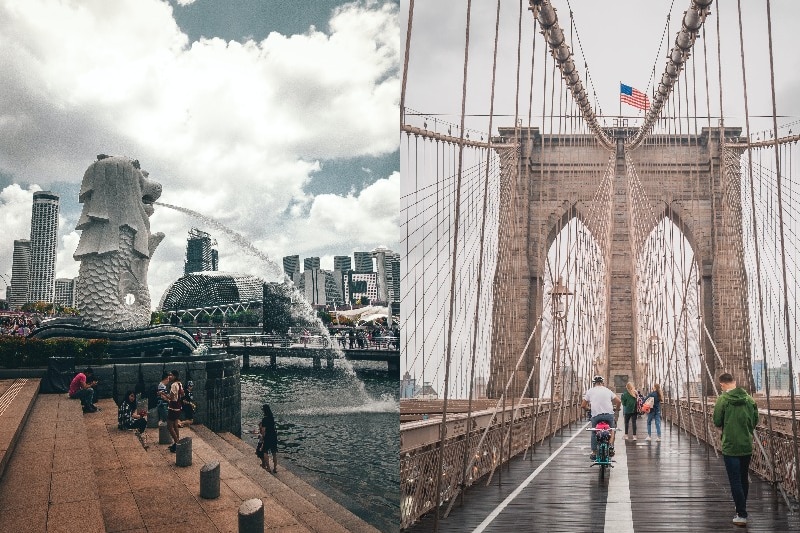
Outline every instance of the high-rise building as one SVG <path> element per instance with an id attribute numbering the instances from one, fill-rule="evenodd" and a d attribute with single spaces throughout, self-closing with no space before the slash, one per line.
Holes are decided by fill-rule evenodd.
<path id="1" fill-rule="evenodd" d="M 351 271 L 346 274 L 346 283 L 344 284 L 345 298 L 346 302 L 353 304 L 360 300 L 364 303 L 364 296 L 371 302 L 378 299 L 378 282 L 377 273 L 373 272 L 365 273 L 359 273 Z"/>
<path id="2" fill-rule="evenodd" d="M 294 255 L 290 256 L 283 256 L 283 266 L 284 272 L 290 279 L 294 279 L 294 275 L 300 272 L 300 262 L 299 255 Z"/>
<path id="3" fill-rule="evenodd" d="M 371 252 L 376 260 L 378 282 L 377 291 L 377 300 L 384 303 L 389 301 L 388 286 L 386 272 L 386 252 L 389 251 L 386 247 L 380 246 Z"/>
<path id="4" fill-rule="evenodd" d="M 303 263 L 304 265 L 303 270 L 306 271 L 312 270 L 316 270 L 320 269 L 320 257 L 308 257 L 303 259 Z"/>
<path id="5" fill-rule="evenodd" d="M 75 307 L 76 284 L 77 278 L 56 278 L 55 283 L 55 293 L 54 302 L 57 304 L 68 307 Z"/>
<path id="6" fill-rule="evenodd" d="M 352 269 L 351 257 L 347 256 L 334 256 L 333 260 L 334 264 L 334 271 L 340 271 L 345 272 Z"/>
<path id="7" fill-rule="evenodd" d="M 31 247 L 30 240 L 26 239 L 14 240 L 14 246 L 12 262 L 11 291 L 9 295 L 7 292 L 7 298 L 10 310 L 17 310 L 28 301 L 27 297 L 30 263 L 30 257 Z"/>
<path id="8" fill-rule="evenodd" d="M 49 191 L 39 191 L 34 193 L 32 210 L 30 242 L 30 265 L 28 286 L 27 301 L 32 302 L 42 301 L 47 302 L 53 302 L 57 246 L 59 196 Z"/>
<path id="9" fill-rule="evenodd" d="M 366 273 L 373 272 L 373 256 L 372 252 L 360 252 L 356 251 L 353 255 L 354 259 L 354 271 L 358 273 Z"/>
<path id="10" fill-rule="evenodd" d="M 305 271 L 295 276 L 297 288 L 311 305 L 342 305 L 343 299 L 339 285 L 335 281 L 335 276 L 333 272 L 320 269 L 306 269 Z"/>
<path id="11" fill-rule="evenodd" d="M 400 262 L 399 257 L 396 259 L 392 259 L 390 263 L 390 270 L 386 271 L 391 274 L 390 285 L 391 295 L 390 300 L 393 302 L 400 302 L 401 298 L 400 289 L 401 286 L 400 281 Z"/>
<path id="12" fill-rule="evenodd" d="M 212 239 L 209 233 L 200 230 L 196 228 L 191 228 L 187 239 L 186 256 L 184 272 L 185 275 L 196 272 L 211 271 L 218 271 L 218 253 L 214 246 L 216 246 L 216 241 Z"/>
<path id="13" fill-rule="evenodd" d="M 383 246 L 379 246 L 371 252 L 375 260 L 377 266 L 378 280 L 378 300 L 385 302 L 400 301 L 400 278 L 399 265 L 400 259 L 399 254 Z"/>

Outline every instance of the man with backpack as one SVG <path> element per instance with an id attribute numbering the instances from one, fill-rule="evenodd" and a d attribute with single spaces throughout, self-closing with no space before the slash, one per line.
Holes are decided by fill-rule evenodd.
<path id="1" fill-rule="evenodd" d="M 586 409 L 591 408 L 591 425 L 594 429 L 600 421 L 606 421 L 610 427 L 615 427 L 615 422 L 614 411 L 619 409 L 621 401 L 617 395 L 610 389 L 604 386 L 604 378 L 598 375 L 593 377 L 593 385 L 585 394 L 581 404 L 581 408 Z M 596 458 L 596 451 L 597 445 L 596 432 L 592 431 L 591 440 L 591 454 L 590 458 L 593 462 Z M 614 456 L 614 436 L 612 432 L 610 443 L 610 455 Z"/>

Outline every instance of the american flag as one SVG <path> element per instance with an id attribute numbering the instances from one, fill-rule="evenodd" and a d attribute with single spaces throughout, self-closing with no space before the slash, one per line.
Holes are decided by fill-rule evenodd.
<path id="1" fill-rule="evenodd" d="M 620 101 L 638 109 L 644 110 L 646 111 L 649 107 L 649 103 L 647 95 L 636 89 L 624 84 L 620 84 Z"/>

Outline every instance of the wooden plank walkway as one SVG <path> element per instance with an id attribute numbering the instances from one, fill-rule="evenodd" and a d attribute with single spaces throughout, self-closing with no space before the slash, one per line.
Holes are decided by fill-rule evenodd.
<path id="1" fill-rule="evenodd" d="M 547 440 L 526 458 L 516 457 L 496 475 L 488 487 L 485 478 L 469 489 L 461 502 L 457 501 L 449 517 L 439 520 L 439 532 L 481 531 L 502 532 L 634 532 L 639 533 L 688 531 L 695 532 L 744 530 L 731 523 L 735 511 L 722 458 L 715 455 L 713 450 L 668 424 L 662 424 L 662 442 L 645 441 L 644 423 L 639 423 L 639 441 L 624 441 L 620 432 L 617 439 L 617 466 L 601 480 L 597 467 L 589 467 L 589 433 L 574 425 L 559 435 Z M 746 531 L 778 532 L 800 531 L 800 513 L 790 511 L 778 490 L 752 474 L 748 503 L 749 522 Z M 430 513 L 407 531 L 415 532 L 434 531 L 434 519 Z M 543 465 L 527 486 L 519 488 Z M 508 496 L 519 492 L 512 500 Z"/>

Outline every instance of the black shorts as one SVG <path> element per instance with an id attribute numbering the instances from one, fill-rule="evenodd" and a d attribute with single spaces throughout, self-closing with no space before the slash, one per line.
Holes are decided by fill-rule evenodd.
<path id="1" fill-rule="evenodd" d="M 169 408 L 167 419 L 170 421 L 176 421 L 180 419 L 181 412 L 183 412 L 179 410 L 177 411 L 170 409 Z"/>

